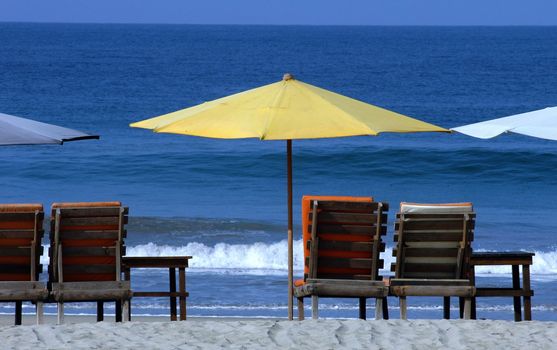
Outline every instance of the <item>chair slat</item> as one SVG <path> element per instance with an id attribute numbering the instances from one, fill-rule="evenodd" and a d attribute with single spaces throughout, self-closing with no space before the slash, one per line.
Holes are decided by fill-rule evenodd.
<path id="1" fill-rule="evenodd" d="M 348 280 L 371 280 L 372 276 L 368 274 L 369 275 L 359 274 L 349 274 L 345 273 L 341 274 L 329 273 L 321 273 L 319 278 L 327 279 Z"/>
<path id="2" fill-rule="evenodd" d="M 408 242 L 457 242 L 461 240 L 462 235 L 462 231 L 458 232 L 405 232 L 405 241 Z M 397 237 L 398 240 L 398 234 Z"/>
<path id="3" fill-rule="evenodd" d="M 330 222 L 338 224 L 365 224 L 370 226 L 377 223 L 378 216 L 371 213 L 357 213 L 335 212 L 331 212 L 323 211 L 318 214 L 319 223 L 330 223 Z M 313 217 L 313 213 L 309 213 L 309 220 L 311 221 Z M 386 215 L 383 215 L 382 219 L 386 220 Z"/>
<path id="4" fill-rule="evenodd" d="M 321 255 L 318 259 L 318 267 L 329 267 L 346 268 L 367 269 L 371 269 L 372 263 L 372 259 L 358 258 L 337 258 L 321 257 Z"/>
<path id="5" fill-rule="evenodd" d="M 9 229 L 11 230 L 0 230 L 0 240 L 3 239 L 19 238 L 20 239 L 28 239 L 32 240 L 34 237 L 34 230 L 32 229 L 20 230 L 13 230 Z M 39 236 L 42 237 L 43 230 L 39 230 L 38 233 Z"/>
<path id="6" fill-rule="evenodd" d="M 31 254 L 31 247 L 29 246 L 0 246 L 0 257 L 19 256 L 30 256 Z"/>
<path id="7" fill-rule="evenodd" d="M 436 231 L 451 230 L 462 230 L 463 226 L 462 218 L 458 219 L 442 220 L 431 219 L 425 220 L 406 220 L 404 226 L 406 230 L 432 230 Z M 394 229 L 398 229 L 398 224 L 397 222 Z"/>
<path id="8" fill-rule="evenodd" d="M 370 242 L 355 242 L 339 241 L 321 240 L 319 245 L 319 249 L 322 250 L 350 251 L 361 252 L 371 252 L 374 243 Z M 380 250 L 383 251 L 385 250 L 385 243 L 381 242 Z"/>
<path id="9" fill-rule="evenodd" d="M 70 230 L 60 230 L 60 236 L 62 240 L 84 240 L 105 239 L 109 239 L 118 240 L 118 230 L 86 230 L 82 231 Z"/>
<path id="10" fill-rule="evenodd" d="M 3 263 L 1 264 L 0 265 L 0 274 L 30 274 L 31 270 L 30 264 L 29 263 L 21 264 L 9 264 Z"/>
<path id="11" fill-rule="evenodd" d="M 80 256 L 116 256 L 116 247 L 67 247 L 63 246 L 63 257 Z"/>
<path id="12" fill-rule="evenodd" d="M 71 217 L 69 218 L 63 218 L 61 225 L 62 228 L 70 226 L 72 227 L 87 226 L 104 226 L 102 225 L 111 226 L 117 226 L 119 223 L 119 217 Z M 125 218 L 124 221 L 125 225 L 127 222 L 127 218 Z"/>
<path id="13" fill-rule="evenodd" d="M 86 265 L 82 264 L 64 264 L 64 274 L 78 274 L 76 273 L 85 274 L 111 274 L 116 272 L 116 268 L 114 264 L 97 264 L 99 265 L 89 264 Z"/>
<path id="14" fill-rule="evenodd" d="M 99 207 L 97 208 L 67 208 L 61 209 L 62 216 L 66 218 L 75 218 L 98 217 L 118 217 L 120 214 L 121 207 Z M 126 215 L 128 214 L 128 209 L 126 206 L 123 210 L 123 214 Z"/>
<path id="15" fill-rule="evenodd" d="M 372 211 L 376 211 L 380 205 L 376 202 L 363 202 L 341 201 L 325 201 L 319 200 L 319 209 L 326 211 L 365 211 L 367 212 Z M 385 212 L 388 211 L 388 203 L 382 203 L 383 209 Z M 313 200 L 310 204 L 310 208 L 313 208 Z"/>
<path id="16" fill-rule="evenodd" d="M 402 214 L 397 212 L 396 217 L 397 222 L 403 215 L 406 220 L 432 220 L 430 219 L 438 220 L 461 219 L 464 214 L 460 213 L 406 213 Z M 467 214 L 470 220 L 475 220 L 476 214 L 472 212 Z"/>
<path id="17" fill-rule="evenodd" d="M 456 258 L 458 254 L 458 248 L 416 248 L 406 247 L 405 254 L 407 258 L 413 257 L 436 258 L 443 257 L 447 257 Z"/>
<path id="18" fill-rule="evenodd" d="M 450 279 L 454 278 L 454 273 L 445 272 L 433 271 L 430 271 L 426 272 L 405 272 L 404 274 L 405 278 L 427 279 Z"/>
<path id="19" fill-rule="evenodd" d="M 378 226 L 372 225 L 365 226 L 361 225 L 332 224 L 331 223 L 323 224 L 319 223 L 317 229 L 319 234 L 326 233 L 340 234 L 355 235 L 375 235 Z M 387 231 L 387 227 L 382 225 L 380 228 L 380 235 L 386 235 Z M 311 230 L 311 225 L 309 225 L 307 229 Z"/>
<path id="20" fill-rule="evenodd" d="M 24 221 L 30 222 L 34 222 L 36 213 L 32 212 L 21 212 L 17 213 L 0 213 L 0 223 L 5 222 L 10 222 L 19 221 L 26 222 Z M 44 213 L 40 212 L 37 215 L 39 220 L 42 220 L 44 217 Z"/>

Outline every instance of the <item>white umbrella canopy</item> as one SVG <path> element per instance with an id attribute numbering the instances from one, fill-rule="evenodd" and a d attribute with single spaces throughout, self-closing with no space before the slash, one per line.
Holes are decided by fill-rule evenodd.
<path id="1" fill-rule="evenodd" d="M 545 139 L 557 141 L 557 107 L 548 107 L 548 108 L 485 121 L 453 128 L 451 130 L 468 135 L 473 137 L 485 139 L 492 138 L 502 134 L 510 132 Z"/>
<path id="2" fill-rule="evenodd" d="M 99 139 L 98 135 L 91 135 L 75 130 L 50 124 L 40 122 L 28 119 L 0 113 L 0 146 L 13 145 L 26 145 L 49 144 L 63 144 L 64 142 L 88 139 Z"/>

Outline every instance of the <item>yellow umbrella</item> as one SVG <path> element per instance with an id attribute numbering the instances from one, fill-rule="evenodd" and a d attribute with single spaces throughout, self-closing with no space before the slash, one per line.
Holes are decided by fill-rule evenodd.
<path id="1" fill-rule="evenodd" d="M 262 140 L 287 140 L 288 196 L 288 313 L 289 319 L 293 319 L 293 297 L 292 293 L 293 271 L 292 190 L 292 139 L 303 139 L 326 138 L 367 135 L 377 135 L 383 132 L 409 133 L 414 132 L 450 132 L 449 130 L 344 96 L 296 80 L 291 74 L 285 74 L 282 81 L 246 91 L 157 117 L 130 124 L 131 127 L 151 129 L 155 132 L 181 134 L 224 139 L 251 138 L 258 138 Z"/>

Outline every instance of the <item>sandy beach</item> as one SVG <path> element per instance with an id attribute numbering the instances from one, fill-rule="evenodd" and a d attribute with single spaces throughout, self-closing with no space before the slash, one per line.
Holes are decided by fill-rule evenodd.
<path id="1" fill-rule="evenodd" d="M 555 198 L 557 191 L 557 0 L 455 1 L 424 0 L 376 1 L 293 0 L 269 1 L 98 0 L 94 1 L 42 0 L 0 1 L 0 229 L 0 350 L 85 349 L 271 349 L 557 350 L 557 220 Z"/>
<path id="2" fill-rule="evenodd" d="M 0 327 L 0 336 L 3 340 L 3 349 L 207 349 L 221 348 L 242 349 L 337 349 L 544 349 L 557 349 L 557 322 L 470 321 L 454 320 L 415 320 L 411 321 L 393 320 L 383 321 L 367 320 L 319 320 L 293 321 L 262 319 L 193 319 L 183 322 L 137 321 L 125 323 L 99 322 L 70 323 L 58 326 L 53 324 L 13 326 L 4 325 Z M 81 321 L 94 320 L 79 318 L 72 319 Z"/>

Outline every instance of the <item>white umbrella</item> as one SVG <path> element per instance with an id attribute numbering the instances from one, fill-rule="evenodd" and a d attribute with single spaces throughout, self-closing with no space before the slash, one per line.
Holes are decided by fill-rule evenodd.
<path id="1" fill-rule="evenodd" d="M 6 114 L 0 113 L 0 146 L 7 145 L 22 145 L 45 144 L 63 144 L 64 142 L 88 139 L 98 139 L 100 136 L 91 135 L 75 130 L 54 125 L 14 116 Z"/>
<path id="2" fill-rule="evenodd" d="M 467 125 L 450 129 L 473 137 L 485 139 L 492 138 L 501 134 L 509 132 L 535 137 L 557 141 L 557 107 L 548 107 L 548 108 L 510 116 Z"/>

